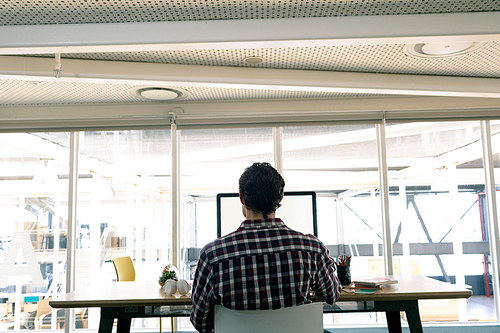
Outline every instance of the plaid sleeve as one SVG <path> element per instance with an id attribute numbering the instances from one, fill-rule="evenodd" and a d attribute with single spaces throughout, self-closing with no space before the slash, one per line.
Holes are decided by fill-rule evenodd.
<path id="1" fill-rule="evenodd" d="M 191 321 L 196 330 L 201 333 L 209 333 L 213 332 L 214 326 L 214 301 L 212 294 L 213 287 L 211 282 L 212 270 L 206 254 L 206 251 L 202 250 L 198 263 L 194 278 L 192 297 L 192 308 L 190 318 Z"/>
<path id="2" fill-rule="evenodd" d="M 328 249 L 322 245 L 322 250 L 319 256 L 317 266 L 313 290 L 314 290 L 316 296 L 321 297 L 329 304 L 333 304 L 339 296 L 341 292 L 341 285 L 336 275 L 335 270 L 336 272 L 334 261 L 330 255 Z"/>

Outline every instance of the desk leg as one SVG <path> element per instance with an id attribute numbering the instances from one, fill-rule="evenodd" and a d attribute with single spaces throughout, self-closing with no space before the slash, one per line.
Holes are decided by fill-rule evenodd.
<path id="1" fill-rule="evenodd" d="M 400 312 L 398 311 L 386 311 L 386 315 L 388 328 L 389 333 L 402 333 L 402 328 L 401 323 Z"/>
<path id="2" fill-rule="evenodd" d="M 413 301 L 405 307 L 404 311 L 405 310 L 408 322 L 409 328 L 411 333 L 423 333 L 423 330 L 418 307 L 418 301 Z"/>
<path id="3" fill-rule="evenodd" d="M 111 314 L 106 308 L 101 308 L 101 316 L 99 326 L 98 333 L 110 333 L 112 332 L 113 324 L 115 317 L 112 312 Z"/>
<path id="4" fill-rule="evenodd" d="M 131 318 L 118 318 L 117 329 L 117 333 L 128 333 L 130 332 L 131 322 Z"/>

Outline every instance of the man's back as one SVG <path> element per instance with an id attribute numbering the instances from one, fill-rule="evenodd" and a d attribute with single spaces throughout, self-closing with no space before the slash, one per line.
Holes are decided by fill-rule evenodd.
<path id="1" fill-rule="evenodd" d="M 213 305 L 219 304 L 232 309 L 241 310 L 274 309 L 306 303 L 310 301 L 309 293 L 311 289 L 329 303 L 333 303 L 341 291 L 334 273 L 333 261 L 322 243 L 313 236 L 304 235 L 285 226 L 280 219 L 246 220 L 238 230 L 209 244 L 202 250 L 194 284 L 192 320 L 198 330 L 204 332 L 211 332 L 213 320 Z"/>

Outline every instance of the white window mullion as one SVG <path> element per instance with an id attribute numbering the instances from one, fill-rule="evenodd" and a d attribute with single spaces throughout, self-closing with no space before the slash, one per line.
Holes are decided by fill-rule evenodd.
<path id="1" fill-rule="evenodd" d="M 493 290 L 497 322 L 500 322 L 500 293 L 499 271 L 500 263 L 500 241 L 498 220 L 496 202 L 496 188 L 494 174 L 494 165 L 491 142 L 491 134 L 490 121 L 481 121 L 481 135 L 483 152 L 483 156 L 485 176 L 485 180 L 487 208 L 487 213 L 489 226 L 490 236 L 489 240 L 492 269 L 492 276 Z"/>
<path id="2" fill-rule="evenodd" d="M 180 173 L 179 167 L 180 161 L 179 157 L 180 153 L 180 132 L 177 128 L 176 123 L 171 123 L 171 141 L 172 147 L 171 151 L 172 157 L 171 156 L 172 166 L 172 188 L 171 192 L 172 214 L 172 231 L 171 229 L 172 237 L 172 262 L 176 267 L 180 268 L 180 218 Z"/>
<path id="3" fill-rule="evenodd" d="M 75 277 L 76 251 L 75 247 L 76 233 L 77 209 L 77 198 L 78 168 L 79 144 L 79 132 L 70 132 L 69 180 L 68 201 L 67 243 L 67 254 L 66 277 L 66 292 L 68 293 L 75 290 Z M 74 316 L 74 309 L 66 309 L 65 318 L 65 332 L 68 333 L 74 330 L 75 325 Z"/>
<path id="4" fill-rule="evenodd" d="M 281 127 L 273 127 L 273 131 L 274 155 L 274 165 L 276 169 L 279 173 L 283 175 L 283 150 L 282 139 L 283 132 Z"/>
<path id="5" fill-rule="evenodd" d="M 392 240 L 391 236 L 389 212 L 389 193 L 388 178 L 387 161 L 386 148 L 385 125 L 385 121 L 381 124 L 376 124 L 378 160 L 379 164 L 379 175 L 382 218 L 383 242 L 383 253 L 385 272 L 386 275 L 393 275 Z"/>

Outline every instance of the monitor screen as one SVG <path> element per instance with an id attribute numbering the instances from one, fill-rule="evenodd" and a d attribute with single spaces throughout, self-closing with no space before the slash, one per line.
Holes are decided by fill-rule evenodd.
<path id="1" fill-rule="evenodd" d="M 281 203 L 282 205 L 276 212 L 276 217 L 281 218 L 286 225 L 291 228 L 305 234 L 312 234 L 317 236 L 316 194 L 315 192 L 285 192 Z M 222 193 L 217 195 L 217 238 L 226 235 L 236 230 L 245 219 L 242 212 L 242 206 L 239 198 L 238 193 Z"/>

